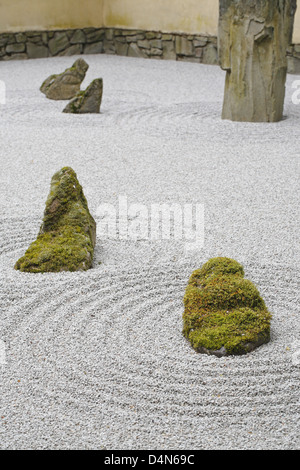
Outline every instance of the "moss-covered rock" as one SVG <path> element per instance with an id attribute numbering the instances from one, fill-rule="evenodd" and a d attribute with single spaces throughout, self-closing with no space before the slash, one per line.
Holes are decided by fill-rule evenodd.
<path id="1" fill-rule="evenodd" d="M 75 96 L 68 104 L 63 111 L 65 113 L 83 114 L 90 113 L 99 113 L 102 99 L 103 89 L 103 78 L 99 78 L 93 80 L 89 86 L 83 91 L 79 91 Z"/>
<path id="2" fill-rule="evenodd" d="M 70 68 L 66 69 L 63 73 L 59 74 L 55 74 L 48 77 L 43 83 L 40 88 L 40 91 L 45 94 L 47 98 L 55 100 L 68 100 L 74 97 L 80 89 L 81 84 L 84 79 L 89 66 L 82 58 L 78 58 Z"/>
<path id="3" fill-rule="evenodd" d="M 255 286 L 251 281 L 244 279 L 244 268 L 235 260 L 220 257 L 211 259 L 200 269 L 195 271 L 190 277 L 184 298 L 183 331 L 184 336 L 189 340 L 193 348 L 200 353 L 213 354 L 220 356 L 245 354 L 270 340 L 270 327 L 271 315 L 268 311 L 264 302 Z"/>
<path id="4" fill-rule="evenodd" d="M 71 168 L 65 167 L 56 173 L 52 178 L 50 192 L 46 204 L 43 221 L 37 239 L 30 246 L 23 257 L 19 259 L 15 265 L 15 269 L 26 272 L 51 272 L 87 270 L 92 266 L 93 256 L 96 239 L 96 224 L 88 209 L 88 205 L 81 186 L 78 181 L 76 174 Z"/>

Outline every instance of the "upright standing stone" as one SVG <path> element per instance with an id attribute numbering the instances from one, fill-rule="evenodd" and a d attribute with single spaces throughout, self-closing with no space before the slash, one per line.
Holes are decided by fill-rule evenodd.
<path id="1" fill-rule="evenodd" d="M 52 75 L 45 80 L 40 88 L 40 91 L 45 94 L 47 98 L 55 100 L 68 100 L 74 97 L 75 95 L 80 89 L 81 84 L 84 79 L 89 66 L 82 58 L 78 58 L 70 68 L 66 69 L 63 73 L 59 74 Z"/>
<path id="2" fill-rule="evenodd" d="M 63 111 L 65 113 L 83 114 L 92 113 L 100 113 L 100 107 L 102 99 L 103 87 L 103 78 L 99 78 L 93 80 L 86 90 L 81 91 L 76 94 L 74 98 L 70 101 Z"/>
<path id="3" fill-rule="evenodd" d="M 37 238 L 30 246 L 23 257 L 19 259 L 15 265 L 15 269 L 25 272 L 39 273 L 48 272 L 75 271 L 83 271 L 89 269 L 92 265 L 94 249 L 96 241 L 96 223 L 89 211 L 87 202 L 77 178 L 76 173 L 69 167 L 64 167 L 52 177 L 50 191 L 46 204 L 43 221 Z"/>
<path id="4" fill-rule="evenodd" d="M 222 118 L 234 121 L 263 122 L 275 122 L 282 119 L 284 101 L 287 66 L 286 51 L 292 40 L 293 25 L 296 8 L 296 0 L 220 0 L 219 31 L 219 57 L 221 68 L 227 71 Z"/>

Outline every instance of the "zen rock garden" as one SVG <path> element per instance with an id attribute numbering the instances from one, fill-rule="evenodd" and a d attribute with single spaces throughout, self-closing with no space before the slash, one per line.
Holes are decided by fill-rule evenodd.
<path id="1" fill-rule="evenodd" d="M 200 269 L 195 271 L 190 277 L 184 298 L 183 333 L 197 352 L 221 356 L 245 354 L 270 341 L 270 324 L 271 316 L 256 287 L 248 280 L 244 279 L 244 269 L 237 261 L 227 258 L 212 258 Z M 52 176 L 49 196 L 47 200 L 42 224 L 37 239 L 30 245 L 25 254 L 15 263 L 15 269 L 23 272 L 36 273 L 71 271 L 86 271 L 92 267 L 94 250 L 96 242 L 96 223 L 89 211 L 87 201 L 73 169 L 66 166 Z"/>
<path id="2" fill-rule="evenodd" d="M 68 113 L 80 114 L 91 113 L 100 113 L 100 109 L 103 91 L 103 78 L 94 79 L 86 90 L 80 90 L 81 85 L 85 77 L 89 66 L 84 59 L 78 58 L 73 65 L 60 74 L 55 74 L 48 77 L 43 83 L 40 88 L 40 90 L 48 99 L 59 100 L 71 100 L 68 105 L 64 108 L 63 112 Z"/>
<path id="3" fill-rule="evenodd" d="M 296 4 L 296 0 L 249 0 L 242 2 L 234 0 L 220 0 L 219 47 L 220 65 L 226 72 L 226 80 L 222 118 L 234 121 L 265 122 L 275 122 L 282 119 L 287 69 L 286 50 L 291 41 Z M 197 352 L 219 357 L 245 354 L 270 341 L 270 331 L 271 315 L 255 285 L 249 280 L 245 279 L 243 266 L 233 259 L 220 257 L 211 259 L 191 275 L 184 295 L 183 334 Z M 38 273 L 70 271 L 84 271 L 92 268 L 94 248 L 96 241 L 96 223 L 89 211 L 87 202 L 73 169 L 65 166 L 53 176 L 42 223 L 37 239 L 30 246 L 23 257 L 16 262 L 15 269 L 25 272 Z M 99 113 L 103 90 L 103 78 L 95 78 L 85 90 L 80 89 L 89 67 L 83 59 L 77 59 L 71 67 L 59 74 L 52 75 L 45 80 L 40 89 L 49 100 L 70 100 L 62 112 L 76 114 Z"/>
<path id="4" fill-rule="evenodd" d="M 0 1 L 0 182 L 0 303 L 1 443 L 2 450 L 100 450 L 106 464 L 137 464 L 138 457 L 118 457 L 114 449 L 127 456 L 146 449 L 151 464 L 194 464 L 200 450 L 299 450 L 300 329 L 298 248 L 300 223 L 296 216 L 299 204 L 300 78 L 300 0 L 289 0 L 189 0 L 179 1 L 105 0 L 44 2 Z"/>

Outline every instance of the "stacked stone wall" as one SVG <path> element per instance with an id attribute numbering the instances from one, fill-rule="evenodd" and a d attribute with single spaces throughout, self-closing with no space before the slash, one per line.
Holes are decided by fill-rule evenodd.
<path id="1" fill-rule="evenodd" d="M 131 30 L 112 28 L 86 28 L 82 29 L 73 29 L 54 31 L 32 31 L 16 33 L 0 33 L 0 60 L 15 60 L 86 54 L 113 54 L 132 57 L 185 61 L 215 65 L 218 65 L 217 40 L 215 36 L 185 34 L 138 30 Z M 287 52 L 290 73 L 300 73 L 300 45 L 291 45 Z"/>

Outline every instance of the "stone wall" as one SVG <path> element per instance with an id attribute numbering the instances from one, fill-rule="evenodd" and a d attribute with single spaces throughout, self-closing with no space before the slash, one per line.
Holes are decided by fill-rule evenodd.
<path id="1" fill-rule="evenodd" d="M 123 55 L 121 56 L 161 59 L 185 61 L 215 65 L 218 63 L 217 40 L 215 36 L 166 33 L 151 31 L 118 29 L 114 28 L 84 28 L 53 31 L 37 31 L 14 33 L 0 33 L 0 60 L 10 60 L 40 58 L 59 56 L 70 56 L 80 54 L 96 54 L 101 53 Z M 292 45 L 288 51 L 289 72 L 294 73 L 300 73 L 300 45 Z"/>
<path id="2" fill-rule="evenodd" d="M 103 52 L 103 39 L 105 34 L 103 29 L 89 28 L 84 29 L 51 31 L 46 32 L 34 31 L 18 33 L 4 33 L 0 34 L 0 60 L 12 60 L 23 59 L 42 58 L 65 55 L 69 56 L 78 54 L 99 53 Z"/>
<path id="3" fill-rule="evenodd" d="M 66 56 L 80 54 L 95 54 L 99 53 L 114 54 L 133 57 L 179 60 L 185 60 L 213 64 L 217 64 L 217 37 L 196 35 L 174 34 L 167 34 L 159 32 L 135 30 L 123 30 L 112 28 L 86 28 L 84 29 L 42 32 L 6 33 L 0 34 L 0 60 L 10 60 L 59 56 Z"/>

